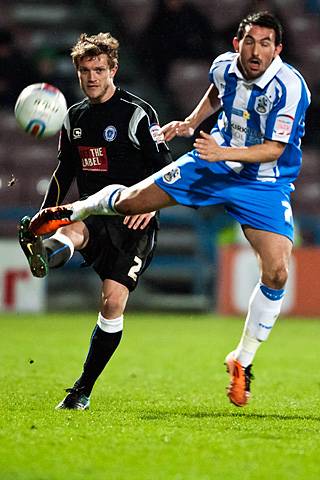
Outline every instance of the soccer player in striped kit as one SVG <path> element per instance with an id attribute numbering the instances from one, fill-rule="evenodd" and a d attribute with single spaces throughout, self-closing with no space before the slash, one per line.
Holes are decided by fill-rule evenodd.
<path id="1" fill-rule="evenodd" d="M 199 104 L 184 121 L 173 121 L 163 127 L 165 138 L 169 141 L 176 136 L 191 136 L 196 128 L 213 113 L 221 109 L 217 123 L 208 135 L 201 131 L 194 143 L 194 149 L 181 157 L 170 166 L 132 187 L 110 186 L 82 202 L 77 202 L 60 209 L 41 212 L 30 224 L 36 233 L 57 228 L 62 219 L 66 222 L 77 221 L 94 214 L 119 215 L 129 215 L 146 212 L 178 204 L 196 207 L 223 204 L 227 212 L 239 222 L 247 239 L 258 259 L 261 275 L 249 301 L 248 311 L 241 339 L 233 351 L 228 354 L 225 361 L 230 378 L 227 394 L 231 402 L 238 406 L 246 405 L 250 396 L 251 366 L 256 353 L 262 342 L 266 341 L 279 314 L 284 297 L 294 233 L 294 225 L 289 196 L 294 189 L 293 183 L 299 174 L 302 160 L 301 145 L 305 124 L 305 113 L 310 101 L 310 93 L 302 76 L 296 69 L 281 60 L 282 42 L 282 26 L 270 12 L 259 12 L 247 16 L 241 21 L 233 42 L 234 52 L 224 53 L 214 60 L 209 73 L 211 84 Z"/>

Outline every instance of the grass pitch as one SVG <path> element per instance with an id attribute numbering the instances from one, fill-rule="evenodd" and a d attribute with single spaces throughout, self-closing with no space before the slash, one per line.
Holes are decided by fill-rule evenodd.
<path id="1" fill-rule="evenodd" d="M 237 343 L 244 323 L 237 319 L 195 314 L 126 314 L 125 334 L 118 350 L 99 380 L 93 392 L 90 410 L 85 412 L 55 411 L 54 406 L 64 397 L 64 388 L 72 385 L 79 374 L 87 351 L 89 337 L 96 320 L 96 313 L 78 314 L 18 315 L 1 315 L 0 320 L 0 358 L 1 362 L 0 417 L 0 480 L 159 480 L 308 479 L 320 479 L 319 454 L 319 352 L 320 322 L 316 320 L 279 320 L 268 342 L 261 347 L 254 364 L 255 381 L 252 386 L 252 402 L 241 410 L 229 403 L 224 391 L 229 380 L 223 366 L 224 357 Z"/>

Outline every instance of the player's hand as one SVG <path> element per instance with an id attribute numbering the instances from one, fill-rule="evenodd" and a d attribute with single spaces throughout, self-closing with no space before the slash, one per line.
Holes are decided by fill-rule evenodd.
<path id="1" fill-rule="evenodd" d="M 187 120 L 183 121 L 173 121 L 165 125 L 161 128 L 161 132 L 164 134 L 165 141 L 169 141 L 173 139 L 173 138 L 177 136 L 184 137 L 191 137 L 194 133 L 194 129 L 190 126 L 190 122 Z"/>
<path id="2" fill-rule="evenodd" d="M 123 223 L 129 228 L 134 230 L 141 229 L 141 230 L 146 228 L 153 217 L 154 217 L 156 213 L 155 211 L 153 212 L 147 213 L 134 215 L 125 217 Z"/>
<path id="3" fill-rule="evenodd" d="M 200 136 L 202 137 L 195 139 L 194 146 L 198 153 L 200 158 L 207 161 L 211 162 L 215 162 L 223 160 L 223 148 L 219 146 L 212 136 L 200 130 Z"/>

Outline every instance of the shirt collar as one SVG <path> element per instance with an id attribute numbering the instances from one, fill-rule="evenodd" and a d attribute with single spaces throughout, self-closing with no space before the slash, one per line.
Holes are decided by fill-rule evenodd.
<path id="1" fill-rule="evenodd" d="M 239 69 L 237 63 L 239 57 L 238 53 L 234 58 L 232 62 L 229 70 L 229 74 L 234 73 L 238 78 L 243 80 L 249 84 L 254 84 L 260 88 L 264 88 L 269 82 L 278 72 L 282 68 L 283 63 L 279 55 L 274 59 L 263 75 L 255 79 L 251 80 L 246 80 Z"/>

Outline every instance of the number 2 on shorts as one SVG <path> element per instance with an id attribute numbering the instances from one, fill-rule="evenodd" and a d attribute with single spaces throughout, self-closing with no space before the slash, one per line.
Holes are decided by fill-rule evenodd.
<path id="1" fill-rule="evenodd" d="M 142 265 L 142 260 L 137 256 L 135 256 L 134 259 L 134 264 L 130 269 L 128 273 L 128 276 L 132 278 L 135 282 L 137 279 L 137 274 L 140 270 Z"/>

